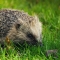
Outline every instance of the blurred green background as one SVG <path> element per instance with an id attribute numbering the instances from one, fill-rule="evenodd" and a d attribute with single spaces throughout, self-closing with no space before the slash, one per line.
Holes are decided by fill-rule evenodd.
<path id="1" fill-rule="evenodd" d="M 38 50 L 36 46 L 36 49 L 34 46 L 27 48 L 27 50 L 23 50 L 23 51 L 27 51 L 28 50 L 30 53 L 31 51 L 31 54 L 26 56 L 24 54 L 27 54 L 27 52 L 21 53 L 24 55 L 22 55 L 24 58 L 19 59 L 21 60 L 29 60 L 28 57 L 31 60 L 52 60 L 56 59 L 54 60 L 59 60 L 60 58 L 60 0 L 0 0 L 0 9 L 4 9 L 4 8 L 8 9 L 12 9 L 23 10 L 26 12 L 28 12 L 28 14 L 32 15 L 36 14 L 39 18 L 43 25 L 43 34 L 42 32 L 43 38 L 43 42 L 44 46 L 40 49 L 39 47 Z M 56 49 L 58 50 L 57 56 L 58 54 L 58 58 L 54 58 L 54 55 L 53 57 L 49 56 L 49 58 L 46 58 L 45 54 L 44 54 L 46 50 L 50 50 L 53 49 L 51 50 Z M 40 54 L 43 56 L 39 56 L 41 55 L 37 53 L 39 53 L 39 50 L 43 52 L 43 54 Z M 32 51 L 29 49 L 31 49 L 34 48 L 37 50 L 33 53 L 34 49 Z M 15 56 L 17 60 L 18 60 L 18 58 Z M 31 58 L 31 57 L 32 55 L 32 59 Z M 20 50 L 22 50 L 21 48 Z M 8 58 L 6 59 L 8 60 Z M 3 56 L 3 53 L 2 54 Z M 35 53 L 37 54 L 34 54 Z M 35 56 L 36 55 L 38 56 Z M 28 58 L 27 57 L 26 59 L 27 56 Z"/>

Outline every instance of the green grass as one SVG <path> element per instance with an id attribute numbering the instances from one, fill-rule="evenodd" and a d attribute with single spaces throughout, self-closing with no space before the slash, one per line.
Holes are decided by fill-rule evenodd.
<path id="1" fill-rule="evenodd" d="M 15 46 L 15 47 L 8 49 L 4 48 L 3 50 L 1 46 L 0 49 L 0 60 L 60 60 L 60 4 L 59 6 L 60 2 L 59 0 L 0 0 L 0 9 L 7 8 L 13 9 L 24 10 L 24 11 L 29 13 L 31 15 L 37 14 L 39 18 L 43 25 L 43 34 L 42 32 L 43 38 L 43 43 L 44 45 L 42 47 L 38 46 L 31 46 L 27 44 L 23 45 L 21 45 L 18 47 Z M 45 54 L 45 51 L 49 50 L 53 49 L 51 50 L 56 49 L 58 50 L 57 57 L 58 55 L 57 59 L 55 56 L 51 56 L 51 55 L 47 58 Z"/>

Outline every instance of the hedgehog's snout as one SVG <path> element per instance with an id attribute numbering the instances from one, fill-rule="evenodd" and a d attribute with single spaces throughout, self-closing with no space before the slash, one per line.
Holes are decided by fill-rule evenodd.
<path id="1" fill-rule="evenodd" d="M 42 42 L 38 42 L 37 38 L 32 34 L 30 33 L 31 34 L 27 34 L 27 36 L 30 40 L 32 44 L 38 44 L 39 43 L 41 47 Z"/>

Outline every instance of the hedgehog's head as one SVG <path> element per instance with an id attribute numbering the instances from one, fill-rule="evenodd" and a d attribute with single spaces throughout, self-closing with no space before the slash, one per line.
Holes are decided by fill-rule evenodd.
<path id="1" fill-rule="evenodd" d="M 18 19 L 19 22 L 16 24 L 16 30 L 17 32 L 15 38 L 16 36 L 16 41 L 26 41 L 34 44 L 38 42 L 42 42 L 41 39 L 42 27 L 41 21 L 40 23 L 39 20 L 37 16 L 33 16 L 35 17 L 30 17 L 30 20 L 26 21 L 28 20 L 24 20 Z"/>

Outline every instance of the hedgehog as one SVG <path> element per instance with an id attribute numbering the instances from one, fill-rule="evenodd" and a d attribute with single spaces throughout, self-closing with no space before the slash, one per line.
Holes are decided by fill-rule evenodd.
<path id="1" fill-rule="evenodd" d="M 39 20 L 39 18 L 35 15 L 36 16 L 31 16 L 27 13 L 26 13 L 23 11 L 11 9 L 4 9 L 0 10 L 0 43 L 4 43 L 6 39 L 7 41 L 8 39 L 13 42 L 17 43 L 18 41 L 18 43 L 24 41 L 32 43 L 32 44 L 39 43 L 41 44 L 42 42 L 42 24 Z"/>

